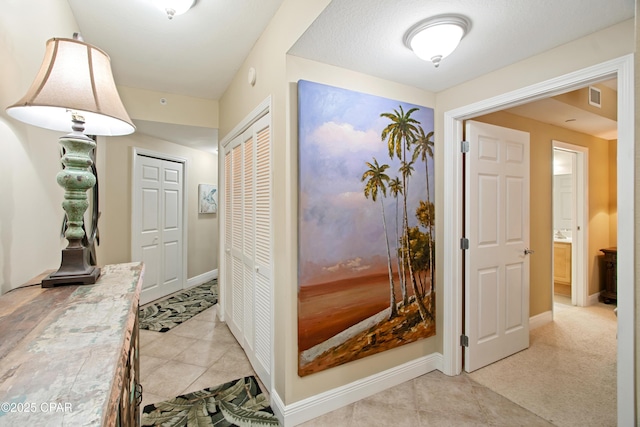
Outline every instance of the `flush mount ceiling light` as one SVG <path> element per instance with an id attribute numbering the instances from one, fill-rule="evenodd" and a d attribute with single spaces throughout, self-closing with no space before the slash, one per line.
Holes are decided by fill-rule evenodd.
<path id="1" fill-rule="evenodd" d="M 467 32 L 470 27 L 470 21 L 466 17 L 459 15 L 442 15 L 422 21 L 413 26 L 405 35 L 404 40 L 405 45 L 412 50 L 421 59 L 432 62 L 437 69 L 441 60 L 453 52 Z"/>
<path id="2" fill-rule="evenodd" d="M 196 1 L 197 0 L 157 0 L 157 4 L 158 4 L 161 10 L 167 14 L 168 19 L 172 20 L 174 16 L 182 15 L 192 8 Z"/>

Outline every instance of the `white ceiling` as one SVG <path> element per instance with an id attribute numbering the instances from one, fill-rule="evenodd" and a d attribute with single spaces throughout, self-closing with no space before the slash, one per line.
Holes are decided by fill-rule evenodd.
<path id="1" fill-rule="evenodd" d="M 333 0 L 289 52 L 294 55 L 334 65 L 431 91 L 438 92 L 623 21 L 634 16 L 634 0 L 398 0 Z M 431 63 L 420 60 L 403 44 L 403 38 L 408 29 L 425 18 L 452 13 L 465 15 L 471 22 L 471 27 L 456 50 L 436 68 Z"/>
<path id="2" fill-rule="evenodd" d="M 185 14 L 169 20 L 166 14 L 157 7 L 158 0 L 68 0 L 85 41 L 99 47 L 109 54 L 115 80 L 119 85 L 209 99 L 219 99 L 264 29 L 279 7 L 283 0 L 197 0 L 194 7 Z"/>
<path id="3" fill-rule="evenodd" d="M 633 17 L 635 0 L 333 0 L 289 52 L 294 55 L 330 64 L 435 92 L 440 91 Z M 103 49 L 110 55 L 116 81 L 120 85 L 218 100 L 283 0 L 199 0 L 191 11 L 170 21 L 156 7 L 153 0 L 68 0 L 85 40 Z M 402 42 L 404 33 L 419 20 L 445 13 L 463 14 L 471 20 L 471 28 L 455 52 L 443 60 L 439 68 L 418 59 Z M 153 132 L 151 122 L 139 126 L 139 132 L 171 135 L 167 128 Z M 174 133 L 181 136 L 180 144 L 191 145 L 188 126 Z"/>

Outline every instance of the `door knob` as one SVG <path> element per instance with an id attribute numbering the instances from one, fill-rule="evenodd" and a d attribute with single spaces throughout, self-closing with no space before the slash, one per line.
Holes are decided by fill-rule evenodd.
<path id="1" fill-rule="evenodd" d="M 524 255 L 527 255 L 532 254 L 536 251 L 526 248 L 524 250 Z"/>

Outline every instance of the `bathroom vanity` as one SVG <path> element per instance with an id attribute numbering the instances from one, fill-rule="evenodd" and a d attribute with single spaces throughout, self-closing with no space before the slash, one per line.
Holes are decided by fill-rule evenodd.
<path id="1" fill-rule="evenodd" d="M 571 265 L 572 260 L 571 257 L 571 242 L 554 240 L 554 260 L 553 264 L 554 270 L 554 293 L 565 296 L 571 296 L 571 272 L 572 274 Z"/>

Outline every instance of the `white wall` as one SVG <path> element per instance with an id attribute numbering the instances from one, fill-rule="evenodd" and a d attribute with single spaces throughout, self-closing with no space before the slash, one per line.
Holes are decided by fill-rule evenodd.
<path id="1" fill-rule="evenodd" d="M 187 239 L 185 247 L 188 255 L 186 270 L 188 279 L 218 269 L 218 214 L 198 214 L 197 209 L 198 184 L 218 184 L 218 154 L 205 152 L 141 134 L 135 133 L 127 136 L 99 138 L 98 145 L 104 149 L 104 155 L 102 159 L 106 164 L 98 170 L 100 190 L 100 209 L 103 213 L 100 222 L 101 241 L 98 250 L 98 263 L 105 264 L 127 262 L 131 261 L 131 224 L 132 156 L 132 147 L 139 148 L 187 160 L 185 178 L 187 185 L 187 203 L 185 207 L 185 213 L 187 217 Z"/>
<path id="2" fill-rule="evenodd" d="M 59 236 L 64 214 L 62 207 L 63 191 L 56 182 L 56 174 L 61 169 L 58 139 L 64 133 L 48 131 L 24 124 L 7 116 L 5 108 L 19 100 L 26 92 L 39 69 L 45 50 L 46 40 L 55 37 L 69 38 L 79 30 L 67 0 L 12 0 L 3 2 L 0 20 L 0 294 L 20 285 L 46 270 L 57 269 L 60 263 L 61 249 L 66 246 L 67 241 Z M 192 159 L 191 165 L 190 199 L 193 203 L 188 212 L 190 225 L 188 250 L 195 255 L 189 258 L 187 267 L 191 277 L 217 269 L 217 215 L 197 215 L 195 193 L 198 183 L 217 183 L 217 156 L 158 140 L 149 142 L 142 136 L 130 136 L 130 141 L 141 140 L 140 146 L 167 147 L 168 153 L 179 152 Z M 218 102 L 122 87 L 120 91 L 126 108 L 131 107 L 130 117 L 147 120 L 213 128 L 218 124 Z M 129 226 L 128 221 L 111 226 L 105 220 L 114 209 L 130 218 L 130 212 L 122 201 L 130 189 L 128 181 L 120 188 L 107 185 L 108 174 L 106 169 L 110 145 L 117 146 L 116 138 L 99 137 L 98 141 L 97 164 L 101 187 L 101 209 L 103 216 L 100 222 L 101 244 L 98 248 L 98 260 L 100 264 L 129 261 L 129 240 Z M 169 106 L 160 106 L 159 97 L 169 98 Z M 109 204 L 107 187 L 113 192 Z"/>
<path id="3" fill-rule="evenodd" d="M 267 30 L 241 68 L 220 103 L 220 122 L 221 136 L 225 135 L 267 96 L 272 95 L 274 131 L 274 186 L 277 190 L 274 196 L 275 272 L 276 279 L 275 358 L 275 390 L 286 405 L 357 380 L 400 361 L 392 359 L 398 354 L 401 362 L 420 353 L 439 350 L 440 330 L 435 340 L 425 340 L 409 350 L 401 348 L 352 363 L 347 367 L 339 367 L 304 378 L 297 377 L 296 293 L 297 273 L 297 236 L 296 231 L 297 179 L 295 111 L 295 80 L 302 78 L 385 96 L 396 96 L 401 99 L 426 105 L 433 105 L 434 96 L 412 88 L 405 88 L 367 76 L 289 56 L 283 64 L 282 51 L 305 23 L 325 6 L 326 2 L 318 0 L 311 8 L 296 10 L 296 1 L 286 1 L 272 23 L 272 28 Z M 436 180 L 439 184 L 436 193 L 438 241 L 442 242 L 444 237 L 442 220 L 448 213 L 444 211 L 443 184 L 444 175 L 443 134 L 444 111 L 462 106 L 513 90 L 600 62 L 633 52 L 633 20 L 619 25 L 571 43 L 435 95 L 436 118 Z M 437 283 L 448 286 L 443 277 L 443 245 L 438 245 Z M 256 87 L 250 87 L 246 82 L 246 73 L 249 67 L 256 67 L 258 77 Z M 296 28 L 274 27 L 288 14 L 295 17 Z M 285 89 L 283 85 L 283 67 L 286 67 Z"/>
<path id="4" fill-rule="evenodd" d="M 46 41 L 53 37 L 70 37 L 79 30 L 66 0 L 21 0 L 3 2 L 0 17 L 0 103 L 0 294 L 18 286 L 47 269 L 57 269 L 60 262 L 60 248 L 66 246 L 66 240 L 59 238 L 64 213 L 61 206 L 63 192 L 56 182 L 55 175 L 60 170 L 58 138 L 63 134 L 44 130 L 21 123 L 8 117 L 4 109 L 19 100 L 26 92 L 39 68 L 44 54 Z"/>
<path id="5" fill-rule="evenodd" d="M 297 219 L 291 216 L 292 209 L 291 185 L 296 178 L 292 173 L 287 143 L 288 135 L 288 94 L 286 76 L 286 53 L 328 4 L 331 0 L 285 0 L 265 31 L 257 42 L 220 100 L 220 141 L 269 95 L 272 103 L 272 118 L 273 200 L 274 270 L 275 294 L 274 303 L 275 307 L 274 366 L 272 374 L 275 388 L 285 403 L 299 400 L 294 384 L 297 380 L 297 357 L 292 349 L 297 348 L 297 341 L 291 333 L 291 287 L 297 283 L 295 256 L 297 251 L 294 230 Z M 247 84 L 247 72 L 250 67 L 256 68 L 257 76 L 255 87 Z"/>

